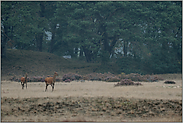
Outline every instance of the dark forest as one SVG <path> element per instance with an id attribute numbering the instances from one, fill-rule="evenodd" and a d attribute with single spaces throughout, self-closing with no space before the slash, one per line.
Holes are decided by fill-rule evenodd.
<path id="1" fill-rule="evenodd" d="M 102 69 L 112 64 L 115 68 L 117 73 L 136 73 L 147 74 L 178 73 L 182 73 L 182 2 L 170 1 L 153 1 L 149 2 L 141 1 L 134 2 L 128 1 L 115 1 L 99 2 L 95 1 L 87 2 L 81 2 L 77 1 L 73 2 L 69 2 L 59 1 L 55 2 L 47 1 L 35 2 L 1 1 L 1 55 L 2 61 L 11 58 L 7 54 L 7 50 L 32 51 L 50 53 L 60 57 L 67 56 L 71 58 L 70 60 L 92 64 L 100 63 Z"/>

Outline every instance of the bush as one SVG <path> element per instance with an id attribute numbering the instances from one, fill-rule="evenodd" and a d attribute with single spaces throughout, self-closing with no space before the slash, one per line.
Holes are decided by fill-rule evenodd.
<path id="1" fill-rule="evenodd" d="M 62 82 L 62 78 L 56 78 L 56 82 Z"/>
<path id="2" fill-rule="evenodd" d="M 82 76 L 74 73 L 66 73 L 68 74 L 64 74 L 63 78 L 62 76 L 62 81 L 69 82 L 67 81 L 71 82 L 70 81 L 78 80 L 82 79 Z"/>
<path id="3" fill-rule="evenodd" d="M 27 77 L 27 82 L 45 82 L 45 78 L 47 78 L 43 76 L 44 77 L 40 76 L 29 76 L 31 77 Z M 21 78 L 19 78 L 21 77 L 17 78 L 14 76 L 9 79 L 12 81 L 14 81 L 21 82 Z M 58 82 L 62 81 L 62 79 L 57 77 L 56 78 L 56 82 Z M 52 76 L 47 76 L 47 77 L 51 77 Z"/>
<path id="4" fill-rule="evenodd" d="M 131 79 L 133 81 L 137 81 L 154 82 L 159 80 L 163 80 L 163 79 L 156 75 L 141 75 L 137 73 L 132 73 L 125 75 L 127 74 L 123 73 L 119 75 L 115 75 L 109 72 L 107 73 L 103 73 L 105 74 L 99 73 L 91 73 L 84 76 L 78 74 L 72 73 L 63 74 L 65 75 L 61 78 L 56 77 L 56 82 L 62 82 L 60 81 L 68 82 L 76 80 L 84 80 L 99 81 L 114 82 L 118 82 L 122 79 Z M 45 77 L 43 76 L 30 76 L 28 77 L 27 78 L 27 82 L 44 82 L 46 77 Z M 11 76 L 9 80 L 13 81 L 17 81 L 20 82 L 20 77 L 18 78 L 15 76 Z M 47 76 L 47 77 L 51 77 L 52 76 Z"/>
<path id="5" fill-rule="evenodd" d="M 107 77 L 105 81 L 110 82 L 119 82 L 120 80 L 120 78 L 116 76 L 114 77 Z"/>
<path id="6" fill-rule="evenodd" d="M 173 81 L 166 81 L 163 83 L 168 84 L 177 84 Z"/>
<path id="7" fill-rule="evenodd" d="M 133 81 L 141 81 L 150 82 L 154 82 L 160 80 L 164 80 L 162 78 L 157 76 L 158 75 L 141 75 L 137 73 L 132 73 L 125 75 L 127 74 L 121 73 L 123 74 L 119 75 L 120 79 L 131 79 Z"/>
<path id="8" fill-rule="evenodd" d="M 114 85 L 114 87 L 119 86 L 124 86 L 135 85 L 139 86 L 137 85 L 142 85 L 142 84 L 138 82 L 139 83 L 135 83 L 130 79 L 122 79 L 121 81 Z"/>
<path id="9" fill-rule="evenodd" d="M 105 74 L 99 73 L 94 73 L 88 74 L 83 77 L 84 80 L 88 80 L 95 81 L 93 80 L 98 81 L 103 81 L 112 82 L 116 82 L 120 81 L 120 78 L 117 76 L 109 72 L 107 73 L 103 73 Z"/>

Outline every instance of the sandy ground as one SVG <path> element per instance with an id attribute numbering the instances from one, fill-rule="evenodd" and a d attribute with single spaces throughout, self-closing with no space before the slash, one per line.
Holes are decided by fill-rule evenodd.
<path id="1" fill-rule="evenodd" d="M 50 114 L 51 108 L 50 110 L 48 105 L 46 111 L 47 115 L 43 115 L 45 114 L 42 108 L 36 109 L 40 106 L 45 107 L 47 102 L 55 103 L 53 107 L 58 108 L 56 102 L 60 102 L 75 103 L 80 99 L 82 105 L 90 105 L 90 104 L 85 103 L 85 100 L 88 100 L 92 102 L 91 98 L 97 99 L 103 97 L 107 99 L 100 99 L 109 102 L 108 98 L 115 99 L 124 98 L 137 100 L 139 105 L 138 99 L 153 100 L 161 99 L 163 100 L 175 100 L 182 101 L 182 80 L 173 80 L 177 84 L 164 84 L 164 81 L 154 82 L 141 82 L 144 86 L 122 86 L 114 87 L 115 82 L 90 81 L 80 82 L 73 81 L 69 83 L 56 82 L 54 91 L 52 92 L 51 86 L 48 86 L 48 90 L 45 92 L 45 82 L 32 82 L 28 83 L 28 88 L 22 89 L 20 82 L 2 81 L 1 84 L 1 98 L 3 102 L 1 100 L 1 112 L 3 112 L 3 116 L 1 113 L 1 122 L 11 122 L 15 121 L 20 122 L 20 121 L 31 122 L 43 122 L 47 121 L 49 122 L 72 121 L 70 122 L 79 121 L 98 121 L 96 122 L 104 121 L 108 121 L 112 122 L 119 121 L 117 122 L 128 121 L 140 121 L 138 122 L 147 121 L 153 121 L 157 122 L 164 121 L 162 122 L 172 121 L 182 121 L 179 113 L 174 113 L 178 111 L 175 111 L 170 108 L 165 106 L 172 103 L 168 101 L 165 101 L 164 105 L 165 110 L 168 114 L 161 117 L 154 112 L 154 117 L 151 117 L 151 111 L 149 110 L 146 117 L 136 116 L 132 118 L 128 117 L 127 119 L 123 113 L 117 116 L 118 109 L 111 109 L 108 113 L 100 112 L 95 111 L 93 108 L 97 108 L 96 102 L 90 106 L 93 107 L 90 109 L 89 107 L 85 106 L 81 108 L 87 112 L 82 115 L 80 108 L 73 107 L 74 115 L 68 108 L 73 108 L 65 106 L 67 107 L 62 108 L 63 112 L 57 111 L 57 113 Z M 35 110 L 42 112 L 43 114 L 34 114 Z M 161 104 L 156 106 L 158 110 L 154 110 L 159 112 Z M 179 105 L 175 101 L 174 106 L 176 107 Z M 141 105 L 141 109 L 144 107 L 145 103 Z M 63 101 L 68 98 L 70 101 Z M 120 101 L 115 101 L 116 105 Z M 27 98 L 30 100 L 26 103 Z M 23 110 L 20 112 L 19 107 Z M 25 111 L 26 116 L 22 111 Z M 12 100 L 9 103 L 8 100 Z M 64 106 L 61 103 L 60 106 Z M 164 101 L 159 101 L 163 103 Z M 30 106 L 33 105 L 33 108 Z M 150 102 L 153 105 L 151 101 Z M 14 112 L 11 111 L 14 110 Z"/>
<path id="2" fill-rule="evenodd" d="M 2 81 L 1 84 L 1 97 L 20 98 L 41 97 L 66 97 L 70 96 L 81 97 L 95 97 L 99 96 L 110 97 L 121 97 L 132 98 L 153 99 L 182 99 L 182 81 L 180 80 L 173 80 L 177 83 L 175 84 L 164 84 L 164 81 L 156 82 L 140 82 L 144 85 L 142 86 L 122 86 L 114 87 L 114 82 L 91 81 L 79 82 L 74 81 L 69 83 L 57 82 L 56 82 L 54 91 L 52 93 L 52 89 L 51 86 L 48 86 L 48 89 L 45 93 L 45 83 L 41 82 L 32 82 L 28 83 L 28 88 L 23 90 L 22 91 L 20 82 Z"/>

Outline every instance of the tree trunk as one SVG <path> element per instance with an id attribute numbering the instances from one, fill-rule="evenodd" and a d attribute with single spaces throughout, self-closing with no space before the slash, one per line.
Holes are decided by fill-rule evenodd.
<path id="1" fill-rule="evenodd" d="M 52 53 L 53 53 L 53 49 L 55 48 L 53 48 L 55 41 L 55 32 L 53 30 L 52 35 L 52 39 L 50 44 L 50 48 L 49 52 Z"/>
<path id="2" fill-rule="evenodd" d="M 74 52 L 76 55 L 77 58 L 78 56 L 78 48 L 75 48 Z"/>
<path id="3" fill-rule="evenodd" d="M 42 47 L 43 37 L 43 33 L 39 33 L 36 38 L 37 46 L 37 50 L 41 52 L 42 52 Z"/>
<path id="4" fill-rule="evenodd" d="M 83 49 L 81 47 L 80 50 L 79 57 L 83 57 Z"/>
<path id="5" fill-rule="evenodd" d="M 8 32 L 8 27 L 6 26 L 4 26 L 4 30 L 3 30 L 0 32 L 4 34 L 1 34 L 2 39 L 1 40 L 1 58 L 6 58 L 6 52 L 7 48 L 8 36 L 6 35 L 10 34 Z M 2 36 L 3 36 L 3 37 L 2 38 Z"/>
<path id="6" fill-rule="evenodd" d="M 91 56 L 92 57 L 91 51 L 87 49 L 87 48 L 83 46 L 84 47 L 82 47 L 85 54 L 85 57 L 87 62 L 91 62 L 91 58 L 92 60 Z"/>
<path id="7" fill-rule="evenodd" d="M 6 54 L 7 46 L 6 45 L 7 39 L 8 38 L 4 37 L 3 38 L 1 41 L 1 58 L 6 58 Z"/>
<path id="8" fill-rule="evenodd" d="M 124 53 L 124 57 L 128 56 L 127 55 L 127 45 L 128 41 L 127 44 L 125 40 L 124 43 L 124 49 L 123 47 Z"/>
<path id="9" fill-rule="evenodd" d="M 43 29 L 42 32 L 37 34 L 36 38 L 37 46 L 37 50 L 41 52 L 42 52 L 42 48 L 43 36 L 43 31 L 44 33 Z M 41 2 L 40 5 L 41 10 L 39 11 L 39 15 L 40 17 L 44 17 L 45 9 L 45 7 L 44 2 Z M 40 25 L 42 24 L 38 24 L 38 28 L 42 28 L 41 27 Z M 38 22 L 41 23 L 43 22 Z"/>
<path id="10" fill-rule="evenodd" d="M 106 64 L 107 61 L 108 63 L 109 57 L 110 55 L 108 53 L 109 49 L 110 49 L 108 40 L 108 36 L 106 30 L 106 26 L 104 22 L 102 23 L 101 24 L 99 30 L 100 34 L 101 32 L 103 44 L 101 56 L 101 60 L 102 64 Z"/>

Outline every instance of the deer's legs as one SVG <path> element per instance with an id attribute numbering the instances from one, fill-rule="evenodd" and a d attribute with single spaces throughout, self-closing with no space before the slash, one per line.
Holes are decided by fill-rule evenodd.
<path id="1" fill-rule="evenodd" d="M 48 83 L 47 85 L 46 83 L 46 87 L 45 92 L 47 89 Z"/>
<path id="2" fill-rule="evenodd" d="M 52 83 L 52 92 L 54 89 L 54 83 Z"/>
<path id="3" fill-rule="evenodd" d="M 22 89 L 24 89 L 24 83 L 22 81 L 21 85 L 22 83 Z"/>
<path id="4" fill-rule="evenodd" d="M 26 90 L 27 88 L 27 81 L 26 83 Z"/>

